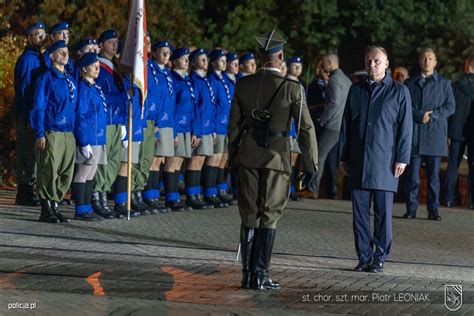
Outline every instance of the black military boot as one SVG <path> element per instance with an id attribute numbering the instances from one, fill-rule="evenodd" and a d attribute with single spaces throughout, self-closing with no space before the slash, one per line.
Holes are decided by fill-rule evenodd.
<path id="1" fill-rule="evenodd" d="M 17 188 L 17 193 L 15 201 L 15 205 L 30 206 L 38 206 L 38 202 L 36 198 L 34 193 L 33 186 L 28 184 L 19 184 Z"/>
<path id="2" fill-rule="evenodd" d="M 117 213 L 109 206 L 108 201 L 107 192 L 98 192 L 100 203 L 103 209 L 114 216 L 115 218 L 122 219 L 124 218 L 123 214 L 119 214 Z"/>
<path id="3" fill-rule="evenodd" d="M 227 193 L 226 190 L 222 189 L 220 189 L 218 194 L 217 196 L 223 203 L 227 203 L 229 206 L 231 202 L 232 204 L 233 198 L 233 196 Z"/>
<path id="4" fill-rule="evenodd" d="M 229 204 L 225 203 L 215 195 L 212 195 L 204 198 L 204 202 L 205 202 L 214 207 L 215 208 L 224 208 L 228 206 L 228 205 Z"/>
<path id="5" fill-rule="evenodd" d="M 253 265 L 253 280 L 252 285 L 253 289 L 259 290 L 272 289 L 270 290 L 280 289 L 280 284 L 272 281 L 269 275 L 269 268 L 274 240 L 277 229 L 259 228 L 256 233 L 254 250 Z"/>
<path id="6" fill-rule="evenodd" d="M 127 216 L 128 212 L 126 203 L 116 203 L 114 207 L 114 212 L 119 215 L 123 217 L 121 218 L 127 218 Z M 139 211 L 135 210 L 131 209 L 133 210 L 130 210 L 130 217 L 137 217 L 141 215 L 141 214 Z"/>
<path id="7" fill-rule="evenodd" d="M 109 208 L 105 208 L 102 204 L 101 196 L 99 192 L 92 192 L 92 202 L 91 204 L 94 211 L 97 215 L 105 219 L 114 219 L 115 215 L 113 211 Z"/>
<path id="8" fill-rule="evenodd" d="M 158 199 L 144 199 L 144 202 L 148 205 L 152 207 L 153 207 L 159 211 L 159 213 L 166 213 L 171 211 L 172 210 L 168 208 Z"/>
<path id="9" fill-rule="evenodd" d="M 41 205 L 41 213 L 39 219 L 39 221 L 43 222 L 56 223 L 60 223 L 60 220 L 57 218 L 52 209 L 51 204 L 52 201 L 42 199 L 40 203 Z"/>
<path id="10" fill-rule="evenodd" d="M 241 247 L 242 271 L 243 273 L 241 285 L 241 288 L 248 289 L 252 289 L 252 260 L 254 248 L 254 241 L 255 233 L 256 229 L 252 228 L 245 227 L 244 225 L 241 225 L 240 239 Z"/>
<path id="11" fill-rule="evenodd" d="M 53 212 L 60 221 L 62 223 L 68 223 L 71 221 L 63 215 L 59 210 L 59 203 L 56 201 L 52 201 L 50 202 Z"/>
<path id="12" fill-rule="evenodd" d="M 204 202 L 199 199 L 198 195 L 188 195 L 186 199 L 185 204 L 193 209 L 198 210 L 207 209 L 207 203 Z"/>
<path id="13" fill-rule="evenodd" d="M 137 191 L 134 193 L 136 198 L 137 203 L 141 205 L 144 208 L 148 210 L 150 214 L 155 215 L 159 214 L 160 212 L 157 208 L 152 205 L 145 203 L 145 201 L 142 194 L 142 191 Z"/>
<path id="14" fill-rule="evenodd" d="M 133 210 L 139 211 L 141 215 L 149 215 L 151 214 L 147 207 L 143 205 L 140 203 L 139 202 L 136 196 L 135 192 L 131 192 L 131 206 Z"/>
<path id="15" fill-rule="evenodd" d="M 165 206 L 170 208 L 171 210 L 172 211 L 177 212 L 182 211 L 186 211 L 186 207 L 185 206 L 181 201 L 177 200 L 178 201 L 166 201 L 166 202 Z"/>

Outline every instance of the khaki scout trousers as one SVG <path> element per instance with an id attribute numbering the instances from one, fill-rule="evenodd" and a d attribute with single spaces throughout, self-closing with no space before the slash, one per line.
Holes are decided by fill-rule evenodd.
<path id="1" fill-rule="evenodd" d="M 275 229 L 277 224 L 288 201 L 290 190 L 290 174 L 280 171 L 262 168 L 258 169 L 251 169 L 242 167 L 238 167 L 238 202 L 241 219 L 244 226 L 251 228 L 266 228 Z"/>
<path id="2" fill-rule="evenodd" d="M 121 125 L 107 125 L 106 130 L 106 145 L 107 165 L 99 165 L 94 180 L 94 192 L 105 192 L 110 191 L 113 184 L 118 175 L 121 161 Z"/>
<path id="3" fill-rule="evenodd" d="M 133 164 L 132 169 L 132 181 L 133 179 L 132 190 L 135 191 L 143 191 L 146 185 L 149 174 L 150 168 L 152 164 L 155 152 L 156 141 L 155 136 L 155 128 L 153 120 L 147 120 L 147 127 L 143 130 L 144 136 L 144 140 L 141 142 L 139 152 L 139 160 L 138 164 Z"/>
<path id="4" fill-rule="evenodd" d="M 33 158 L 35 154 L 35 148 L 36 134 L 34 129 L 32 129 L 28 123 L 27 124 L 21 115 L 17 120 L 16 125 L 16 176 L 18 185 L 33 185 L 35 178 L 35 159 Z"/>
<path id="5" fill-rule="evenodd" d="M 57 201 L 58 202 L 63 199 L 70 186 L 73 178 L 76 147 L 75 139 L 72 132 L 46 132 L 46 148 L 41 151 L 36 149 L 37 169 L 37 185 L 39 196 L 42 199 Z"/>

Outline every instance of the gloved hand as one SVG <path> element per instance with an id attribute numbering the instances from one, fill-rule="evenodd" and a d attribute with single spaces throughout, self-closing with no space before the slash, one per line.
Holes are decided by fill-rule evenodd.
<path id="1" fill-rule="evenodd" d="M 127 131 L 125 126 L 123 124 L 121 127 L 121 138 L 122 142 L 126 137 L 127 135 Z"/>
<path id="2" fill-rule="evenodd" d="M 86 145 L 88 146 L 81 147 L 80 152 L 81 150 L 81 154 L 87 159 L 90 159 L 92 155 L 92 149 L 90 145 Z"/>
<path id="3" fill-rule="evenodd" d="M 123 140 L 122 143 L 122 147 L 126 149 L 127 147 L 128 149 L 128 140 Z"/>

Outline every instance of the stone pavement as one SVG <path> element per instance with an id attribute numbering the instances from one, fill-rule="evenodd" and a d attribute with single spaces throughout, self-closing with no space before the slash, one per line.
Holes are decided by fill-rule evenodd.
<path id="1" fill-rule="evenodd" d="M 426 210 L 420 209 L 417 220 L 403 220 L 404 206 L 397 203 L 394 212 L 394 241 L 392 253 L 383 274 L 356 273 L 350 270 L 357 264 L 353 243 L 351 206 L 349 201 L 327 200 L 291 202 L 279 224 L 272 262 L 272 277 L 284 286 L 280 291 L 256 291 L 239 289 L 241 263 L 235 262 L 240 223 L 237 208 L 219 209 L 145 216 L 130 220 L 111 220 L 92 223 L 74 221 L 70 224 L 57 225 L 38 223 L 39 209 L 13 206 L 14 191 L 0 191 L 0 315 L 32 314 L 42 315 L 242 315 L 365 314 L 369 315 L 424 314 L 446 315 L 451 313 L 444 305 L 444 285 L 460 283 L 463 287 L 463 305 L 456 313 L 462 315 L 474 315 L 474 211 L 465 209 L 441 209 L 442 222 L 425 221 Z M 64 213 L 73 217 L 73 207 L 69 206 Z"/>

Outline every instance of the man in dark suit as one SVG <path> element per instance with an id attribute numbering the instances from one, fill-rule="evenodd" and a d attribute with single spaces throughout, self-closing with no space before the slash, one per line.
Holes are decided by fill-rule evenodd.
<path id="1" fill-rule="evenodd" d="M 392 79 L 386 71 L 389 63 L 387 54 L 384 48 L 376 46 L 371 46 L 366 50 L 365 60 L 368 76 L 365 80 L 351 86 L 347 100 L 340 136 L 340 168 L 342 173 L 349 176 L 352 195 L 353 209 L 353 226 L 356 250 L 359 261 L 355 271 L 382 272 L 383 264 L 390 252 L 392 241 L 392 211 L 394 194 L 397 190 L 399 176 L 403 173 L 405 166 L 409 163 L 412 133 L 411 99 L 407 88 Z M 374 203 L 374 235 L 371 239 L 369 208 L 372 199 Z M 371 248 L 375 243 L 375 251 Z"/>
<path id="2" fill-rule="evenodd" d="M 301 148 L 304 167 L 309 172 L 315 172 L 317 161 L 317 146 L 314 128 L 304 97 L 304 92 L 299 82 L 284 78 L 280 73 L 283 60 L 283 39 L 275 30 L 256 38 L 260 48 L 262 66 L 256 74 L 243 77 L 237 81 L 228 125 L 229 145 L 229 156 L 231 165 L 237 168 L 238 178 L 238 202 L 241 219 L 241 236 L 243 273 L 242 288 L 277 289 L 281 286 L 271 280 L 268 272 L 277 223 L 288 201 L 290 190 L 290 140 L 289 135 L 291 118 L 299 123 L 298 141 Z"/>
<path id="3" fill-rule="evenodd" d="M 436 55 L 432 49 L 424 49 L 419 54 L 420 73 L 412 77 L 405 82 L 410 92 L 413 108 L 413 136 L 410 165 L 407 184 L 407 211 L 404 217 L 408 219 L 415 218 L 419 202 L 420 171 L 422 160 L 426 160 L 426 173 L 428 181 L 428 199 L 427 203 L 428 219 L 433 220 L 441 220 L 438 210 L 440 204 L 439 202 L 440 182 L 439 177 L 441 158 L 448 155 L 448 117 L 455 112 L 455 103 L 451 82 L 440 75 L 435 69 L 437 64 Z"/>

